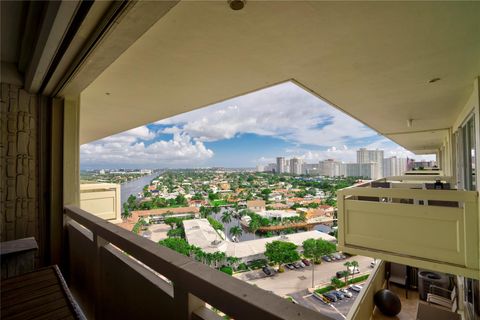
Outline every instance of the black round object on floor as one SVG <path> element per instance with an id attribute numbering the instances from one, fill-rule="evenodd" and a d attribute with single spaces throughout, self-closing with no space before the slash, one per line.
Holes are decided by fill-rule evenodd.
<path id="1" fill-rule="evenodd" d="M 398 314 L 401 310 L 401 302 L 398 296 L 393 292 L 387 289 L 382 289 L 375 293 L 374 298 L 374 303 L 384 315 L 389 316 L 394 316 Z"/>

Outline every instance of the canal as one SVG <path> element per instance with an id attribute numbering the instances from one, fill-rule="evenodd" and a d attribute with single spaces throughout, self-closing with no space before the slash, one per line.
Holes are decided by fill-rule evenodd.
<path id="1" fill-rule="evenodd" d="M 161 172 L 156 172 L 156 173 L 142 177 L 138 179 L 126 182 L 126 183 L 121 184 L 121 198 L 122 208 L 124 202 L 127 201 L 128 197 L 131 195 L 137 196 L 139 192 L 142 192 L 144 186 L 150 184 L 151 180 L 152 180 L 163 173 Z"/>

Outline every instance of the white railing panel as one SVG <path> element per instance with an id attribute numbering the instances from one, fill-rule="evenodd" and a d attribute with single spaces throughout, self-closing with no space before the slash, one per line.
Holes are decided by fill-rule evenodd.
<path id="1" fill-rule="evenodd" d="M 444 190 L 422 190 L 403 188 L 385 188 L 355 187 L 341 190 L 337 192 L 339 236 L 339 248 L 350 253 L 366 255 L 385 260 L 443 272 L 467 276 L 476 279 L 480 278 L 479 264 L 480 256 L 479 221 L 478 193 L 470 191 Z"/>

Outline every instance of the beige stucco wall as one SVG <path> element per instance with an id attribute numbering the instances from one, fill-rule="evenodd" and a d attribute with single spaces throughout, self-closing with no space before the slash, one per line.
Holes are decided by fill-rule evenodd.
<path id="1" fill-rule="evenodd" d="M 19 86 L 1 83 L 1 98 L 0 121 L 1 125 L 0 162 L 0 215 L 1 221 L 0 226 L 1 242 L 31 236 L 38 238 L 38 196 L 37 192 L 38 178 L 37 138 L 38 134 L 37 123 L 37 96 L 30 94 L 23 90 Z"/>
<path id="2" fill-rule="evenodd" d="M 101 218 L 109 221 L 113 223 L 118 223 L 122 222 L 121 215 L 120 190 L 121 186 L 118 184 L 99 183 L 97 184 L 80 184 L 80 208 L 93 214 Z"/>

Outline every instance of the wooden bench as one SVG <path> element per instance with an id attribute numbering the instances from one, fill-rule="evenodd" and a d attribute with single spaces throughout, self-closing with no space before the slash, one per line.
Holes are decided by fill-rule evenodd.
<path id="1" fill-rule="evenodd" d="M 26 319 L 86 319 L 83 313 L 73 298 L 64 280 L 58 267 L 54 265 L 7 279 L 2 281 L 0 286 L 1 300 L 1 316 L 3 320 Z"/>

